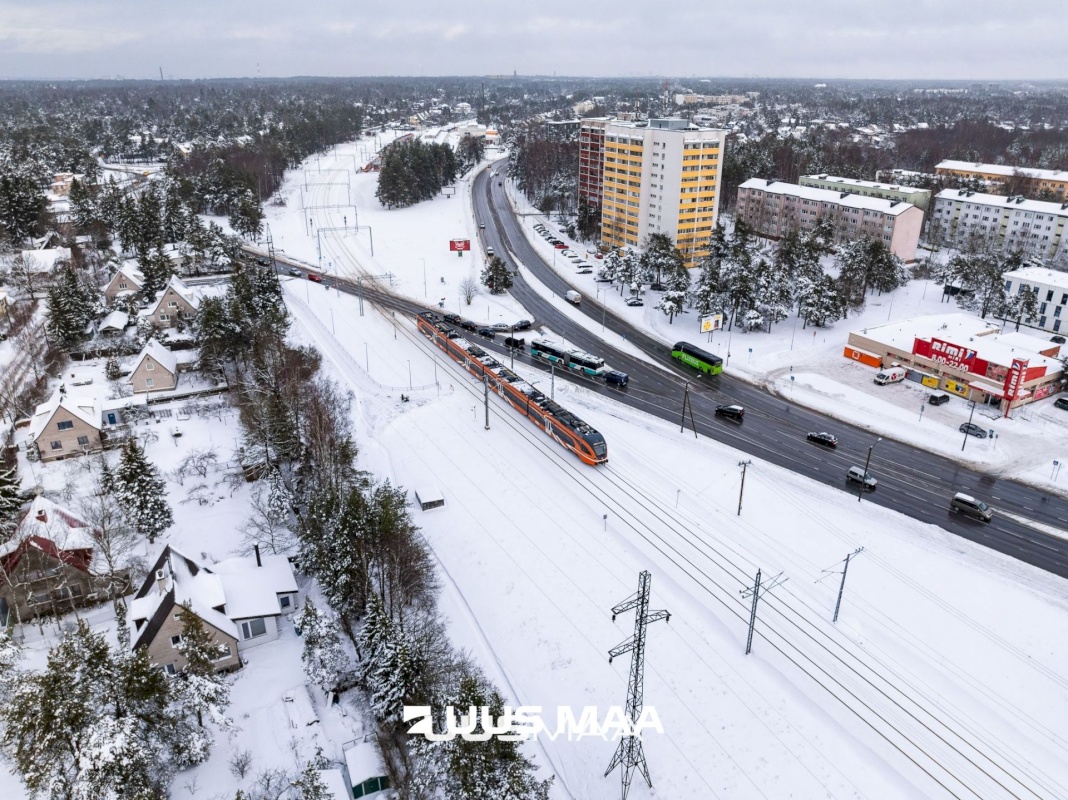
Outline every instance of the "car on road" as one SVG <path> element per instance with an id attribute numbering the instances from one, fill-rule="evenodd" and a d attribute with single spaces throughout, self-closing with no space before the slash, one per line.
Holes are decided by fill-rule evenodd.
<path id="1" fill-rule="evenodd" d="M 808 441 L 828 447 L 837 447 L 837 440 L 835 436 L 826 432 L 809 432 L 806 437 Z"/>
<path id="2" fill-rule="evenodd" d="M 992 511 L 987 504 L 969 495 L 957 492 L 953 497 L 950 504 L 950 510 L 976 519 L 985 522 L 990 522 L 992 518 Z"/>
<path id="3" fill-rule="evenodd" d="M 726 405 L 720 405 L 715 408 L 715 416 L 721 416 L 741 422 L 744 417 L 744 407 L 736 404 L 730 404 Z"/>
<path id="4" fill-rule="evenodd" d="M 302 277 L 303 275 L 302 271 L 296 268 L 289 268 L 287 271 L 290 276 L 298 277 Z"/>
<path id="5" fill-rule="evenodd" d="M 959 432 L 982 439 L 987 438 L 987 431 L 978 424 L 970 423 L 963 423 L 958 428 Z"/>
<path id="6" fill-rule="evenodd" d="M 642 298 L 638 297 L 631 297 L 625 301 L 627 306 L 634 307 L 640 307 L 644 305 Z"/>
<path id="7" fill-rule="evenodd" d="M 489 326 L 492 330 L 502 332 L 510 332 L 514 326 L 508 323 L 501 322 L 497 322 Z"/>
<path id="8" fill-rule="evenodd" d="M 477 331 L 479 327 L 476 323 L 466 320 L 462 319 L 459 324 L 461 328 L 471 331 Z"/>
<path id="9" fill-rule="evenodd" d="M 480 223 L 479 225 L 479 229 L 483 231 L 486 227 L 485 223 Z"/>
<path id="10" fill-rule="evenodd" d="M 519 331 L 529 330 L 532 326 L 532 321 L 525 319 L 521 319 L 514 324 L 514 330 Z"/>
<path id="11" fill-rule="evenodd" d="M 849 468 L 846 474 L 847 481 L 857 483 L 862 483 L 866 491 L 874 491 L 878 483 L 877 479 L 870 473 L 859 467 L 854 466 Z"/>
<path id="12" fill-rule="evenodd" d="M 270 266 L 270 261 L 265 258 L 256 258 L 256 264 L 263 266 Z"/>
<path id="13" fill-rule="evenodd" d="M 1060 409 L 1064 410 L 1068 410 L 1068 398 L 1063 397 L 1058 399 L 1053 403 L 1054 407 Z"/>
<path id="14" fill-rule="evenodd" d="M 949 402 L 950 398 L 948 394 L 940 393 L 938 394 L 933 394 L 929 397 L 928 402 L 929 404 L 938 406 Z"/>
<path id="15" fill-rule="evenodd" d="M 444 321 L 451 324 L 458 325 L 462 323 L 462 319 L 458 314 L 448 314 L 444 315 Z"/>
<path id="16" fill-rule="evenodd" d="M 607 384 L 623 387 L 627 386 L 629 382 L 629 377 L 627 373 L 615 370 L 610 370 L 604 373 L 604 379 Z"/>
<path id="17" fill-rule="evenodd" d="M 477 333 L 482 336 L 491 339 L 495 339 L 495 332 L 491 327 L 482 326 L 477 329 Z"/>
<path id="18" fill-rule="evenodd" d="M 316 273 L 309 272 L 307 276 L 310 281 L 318 283 L 322 283 L 323 277 Z"/>

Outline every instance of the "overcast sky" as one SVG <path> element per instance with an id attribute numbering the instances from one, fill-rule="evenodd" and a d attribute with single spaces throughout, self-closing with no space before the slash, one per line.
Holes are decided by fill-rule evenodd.
<path id="1" fill-rule="evenodd" d="M 463 0 L 142 0 L 0 0 L 0 78 L 158 78 L 160 67 L 167 78 L 316 76 L 540 74 L 572 75 L 982 79 L 1068 79 L 1068 0 L 699 0 L 689 3 L 666 0 L 569 1 Z"/>

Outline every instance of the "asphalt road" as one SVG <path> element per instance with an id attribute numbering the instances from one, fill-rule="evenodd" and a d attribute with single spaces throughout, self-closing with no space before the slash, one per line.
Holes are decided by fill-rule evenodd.
<path id="1" fill-rule="evenodd" d="M 571 286 L 545 263 L 520 229 L 535 220 L 521 221 L 511 210 L 499 181 L 483 171 L 473 184 L 475 219 L 487 226 L 479 235 L 515 271 L 517 261 L 559 298 L 571 288 L 584 296 L 579 307 L 594 323 L 588 328 L 576 325 L 552 303 L 533 290 L 519 273 L 510 292 L 538 322 L 565 336 L 569 343 L 602 357 L 613 368 L 629 373 L 630 385 L 622 391 L 594 381 L 585 381 L 590 388 L 645 412 L 676 423 L 680 422 L 685 385 L 689 383 L 696 432 L 805 476 L 856 494 L 860 487 L 846 483 L 845 474 L 850 465 L 863 467 L 870 447 L 879 435 L 809 410 L 726 374 L 709 378 L 670 359 L 670 347 L 653 338 L 590 297 L 588 277 Z M 886 437 L 873 449 L 870 470 L 879 480 L 878 489 L 864 494 L 863 502 L 888 507 L 1063 577 L 1068 577 L 1068 541 L 1012 519 L 1011 514 L 1068 532 L 1068 500 L 1027 485 L 979 472 L 959 462 Z M 959 490 L 987 501 L 995 510 L 994 520 L 986 525 L 949 512 L 950 497 Z M 648 355 L 656 365 L 624 354 L 589 332 L 602 323 Z M 716 404 L 737 403 L 746 407 L 743 424 L 713 416 Z M 807 431 L 829 431 L 839 439 L 833 450 L 806 441 Z M 541 370 L 546 366 L 524 354 L 516 358 Z M 502 345 L 483 343 L 487 347 L 506 353 Z"/>

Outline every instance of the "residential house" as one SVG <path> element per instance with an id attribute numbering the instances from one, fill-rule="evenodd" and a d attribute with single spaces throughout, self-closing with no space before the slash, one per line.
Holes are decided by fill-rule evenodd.
<path id="1" fill-rule="evenodd" d="M 68 396 L 61 385 L 47 402 L 38 405 L 31 419 L 28 446 L 36 446 L 42 463 L 94 452 L 102 450 L 102 411 L 99 398 L 94 396 Z"/>
<path id="2" fill-rule="evenodd" d="M 261 556 L 257 547 L 255 558 L 235 558 L 211 565 L 202 564 L 168 546 L 161 553 L 130 607 L 131 642 L 133 647 L 147 647 L 152 663 L 171 674 L 182 671 L 187 663 L 178 649 L 185 628 L 179 618 L 180 606 L 187 605 L 199 617 L 214 640 L 226 649 L 217 662 L 217 670 L 224 671 L 240 668 L 240 651 L 278 638 L 278 617 L 295 609 L 298 589 L 291 566 L 285 556 Z"/>
<path id="3" fill-rule="evenodd" d="M 81 516 L 39 495 L 35 499 L 10 540 L 0 547 L 0 624 L 25 622 L 41 615 L 59 615 L 77 606 L 89 605 L 124 593 L 129 589 L 127 570 L 117 570 L 111 576 L 100 550 L 99 531 Z"/>
<path id="4" fill-rule="evenodd" d="M 177 357 L 156 340 L 151 338 L 146 344 L 134 362 L 129 379 L 135 393 L 175 389 L 178 379 Z"/>
<path id="5" fill-rule="evenodd" d="M 109 313 L 101 322 L 98 328 L 98 332 L 102 334 L 121 334 L 129 325 L 129 315 L 124 311 L 116 310 Z"/>
<path id="6" fill-rule="evenodd" d="M 131 259 L 125 261 L 103 290 L 105 298 L 109 301 L 113 301 L 119 297 L 139 294 L 145 282 L 144 276 L 140 269 L 137 261 Z"/>
<path id="7" fill-rule="evenodd" d="M 181 318 L 190 319 L 195 316 L 199 307 L 199 299 L 181 279 L 176 276 L 171 276 L 164 291 L 158 293 L 155 300 L 143 314 L 149 318 L 156 329 L 171 328 L 175 327 Z"/>

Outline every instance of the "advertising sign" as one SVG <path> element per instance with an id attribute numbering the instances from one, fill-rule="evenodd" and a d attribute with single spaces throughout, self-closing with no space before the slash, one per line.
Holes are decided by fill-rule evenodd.
<path id="1" fill-rule="evenodd" d="M 700 319 L 700 333 L 707 333 L 722 329 L 723 323 L 723 314 L 704 315 Z"/>
<path id="2" fill-rule="evenodd" d="M 452 239 L 450 242 L 450 252 L 470 251 L 471 248 L 469 239 Z"/>
<path id="3" fill-rule="evenodd" d="M 1019 390 L 1023 383 L 1029 361 L 1024 359 L 1013 359 L 1012 363 L 1007 376 L 1004 387 L 1004 397 L 1010 405 L 1017 397 Z"/>

